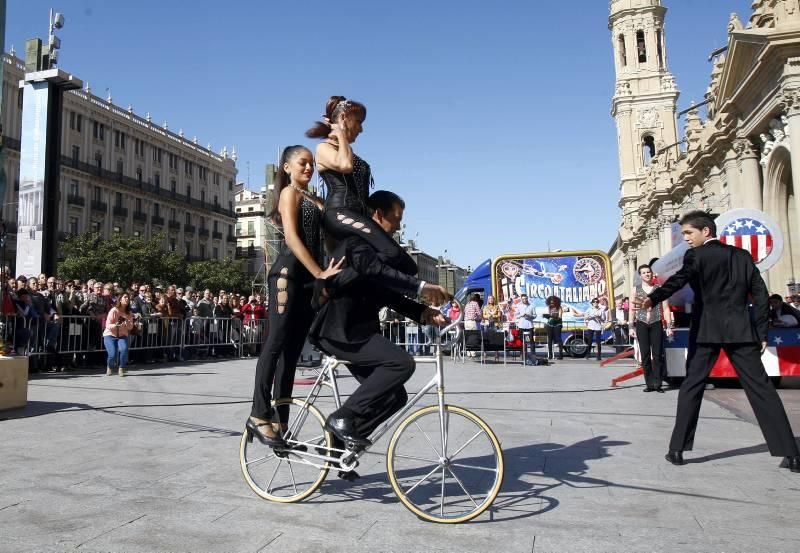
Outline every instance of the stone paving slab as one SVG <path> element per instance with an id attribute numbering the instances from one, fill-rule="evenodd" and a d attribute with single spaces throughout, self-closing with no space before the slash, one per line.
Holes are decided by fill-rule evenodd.
<path id="1" fill-rule="evenodd" d="M 30 381 L 28 408 L 0 413 L 0 552 L 297 551 L 440 551 L 444 552 L 641 551 L 800 551 L 800 533 L 794 513 L 800 501 L 800 476 L 777 468 L 778 460 L 768 455 L 758 428 L 712 400 L 704 403 L 691 464 L 675 468 L 662 460 L 673 421 L 677 392 L 641 394 L 641 378 L 609 389 L 610 378 L 630 370 L 626 365 L 602 368 L 589 361 L 565 361 L 549 367 L 468 363 L 447 366 L 447 401 L 476 411 L 497 432 L 505 451 L 506 473 L 503 488 L 492 509 L 471 523 L 453 526 L 431 524 L 415 518 L 393 495 L 381 456 L 365 456 L 357 483 L 343 482 L 332 473 L 317 493 L 301 504 L 272 504 L 253 495 L 241 477 L 238 460 L 239 435 L 249 410 L 255 360 L 134 368 L 124 379 L 91 372 L 44 375 Z M 407 388 L 414 390 L 430 377 L 430 367 L 421 366 Z M 340 381 L 345 394 L 354 388 L 353 378 Z M 385 451 L 387 438 L 374 451 Z M 319 404 L 329 412 L 331 401 Z"/>

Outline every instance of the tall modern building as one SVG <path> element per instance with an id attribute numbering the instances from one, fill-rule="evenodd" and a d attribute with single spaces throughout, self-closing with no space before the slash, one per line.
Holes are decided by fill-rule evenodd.
<path id="1" fill-rule="evenodd" d="M 776 265 L 764 273 L 771 291 L 784 294 L 800 277 L 800 201 L 796 192 L 800 184 L 800 6 L 797 0 L 753 0 L 751 16 L 745 25 L 735 13 L 729 18 L 727 45 L 711 53 L 710 83 L 705 95 L 687 110 L 682 137 L 678 136 L 676 106 L 678 92 L 667 64 L 666 9 L 660 0 L 610 0 L 610 24 L 616 80 L 611 112 L 616 121 L 619 149 L 621 219 L 617 238 L 610 251 L 622 294 L 629 295 L 636 266 L 662 256 L 673 247 L 672 225 L 679 215 L 693 209 L 702 209 L 717 215 L 733 208 L 754 208 L 763 211 L 776 222 L 783 234 L 783 253 Z M 709 52 L 698 52 L 698 56 L 708 57 Z"/>
<path id="2" fill-rule="evenodd" d="M 234 229 L 233 191 L 237 172 L 235 153 L 228 154 L 226 149 L 219 153 L 169 129 L 166 122 L 162 125 L 153 122 L 149 114 L 143 117 L 136 114 L 131 107 L 125 108 L 114 104 L 110 96 L 104 99 L 92 94 L 87 85 L 86 89 L 65 92 L 61 117 L 61 162 L 58 209 L 58 237 L 89 231 L 108 237 L 114 234 L 149 237 L 157 233 L 164 233 L 163 248 L 185 254 L 189 260 L 234 258 L 236 243 Z M 18 213 L 20 148 L 23 91 L 19 86 L 25 74 L 24 62 L 13 55 L 4 55 L 3 128 L 7 155 L 5 169 L 9 185 L 3 203 L 2 214 L 10 229 L 6 260 L 13 260 L 16 247 L 15 232 L 19 218 L 27 215 Z"/>

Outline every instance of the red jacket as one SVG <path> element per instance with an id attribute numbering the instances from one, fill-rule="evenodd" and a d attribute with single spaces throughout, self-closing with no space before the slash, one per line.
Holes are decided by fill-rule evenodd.
<path id="1" fill-rule="evenodd" d="M 253 320 L 260 320 L 265 318 L 265 309 L 263 305 L 255 303 L 248 303 L 242 306 L 241 311 L 243 315 L 243 319 L 245 322 Z"/>

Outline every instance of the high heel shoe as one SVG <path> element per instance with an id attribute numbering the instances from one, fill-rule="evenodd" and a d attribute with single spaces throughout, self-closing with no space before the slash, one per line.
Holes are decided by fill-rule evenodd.
<path id="1" fill-rule="evenodd" d="M 246 423 L 247 439 L 250 444 L 255 436 L 262 444 L 273 448 L 278 447 L 284 448 L 288 446 L 285 441 L 279 436 L 269 436 L 263 433 L 259 429 L 259 427 L 266 426 L 271 426 L 271 422 L 261 423 L 257 424 L 248 417 Z"/>

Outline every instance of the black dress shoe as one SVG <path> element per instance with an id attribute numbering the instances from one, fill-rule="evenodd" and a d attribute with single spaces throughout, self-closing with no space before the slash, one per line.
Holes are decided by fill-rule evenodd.
<path id="1" fill-rule="evenodd" d="M 661 387 L 656 387 L 654 391 L 658 393 L 665 393 L 664 389 Z"/>
<path id="2" fill-rule="evenodd" d="M 685 465 L 685 462 L 683 458 L 682 451 L 675 451 L 671 450 L 665 455 L 665 459 L 669 462 L 674 465 Z"/>
<path id="3" fill-rule="evenodd" d="M 789 457 L 785 457 L 781 463 L 779 468 L 787 468 L 793 472 L 800 472 L 800 456 L 793 456 Z"/>
<path id="4" fill-rule="evenodd" d="M 654 389 L 648 386 L 641 390 L 646 393 L 653 392 L 654 390 Z"/>
<path id="5" fill-rule="evenodd" d="M 342 418 L 336 418 L 329 416 L 325 422 L 324 429 L 331 432 L 337 437 L 344 442 L 348 449 L 351 448 L 367 447 L 371 445 L 371 442 L 357 434 L 354 428 L 354 423 L 352 419 Z"/>
<path id="6" fill-rule="evenodd" d="M 247 439 L 251 444 L 253 437 L 257 438 L 262 444 L 272 447 L 286 448 L 287 446 L 286 442 L 279 436 L 269 436 L 261 432 L 260 427 L 271 426 L 271 423 L 264 423 L 256 424 L 253 420 L 248 417 L 246 424 Z"/>

